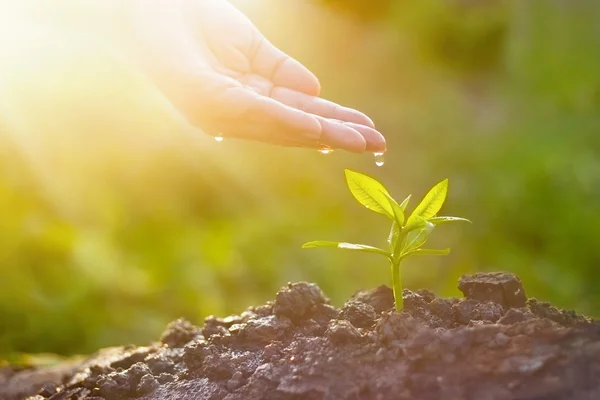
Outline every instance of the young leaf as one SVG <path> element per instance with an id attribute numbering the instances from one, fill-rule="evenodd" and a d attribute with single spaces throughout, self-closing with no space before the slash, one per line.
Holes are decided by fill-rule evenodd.
<path id="1" fill-rule="evenodd" d="M 400 229 L 397 224 L 394 220 L 394 222 L 392 222 L 392 226 L 388 238 L 387 242 L 389 243 L 389 247 L 392 252 L 395 250 L 399 237 L 400 233 Z"/>
<path id="2" fill-rule="evenodd" d="M 312 248 L 329 247 L 333 247 L 343 249 L 353 250 L 370 253 L 374 253 L 379 254 L 391 259 L 391 254 L 385 250 L 370 246 L 365 245 L 348 243 L 344 242 L 322 241 L 314 241 L 303 244 L 302 248 Z"/>
<path id="3" fill-rule="evenodd" d="M 394 212 L 386 196 L 386 193 L 389 197 L 389 194 L 384 186 L 375 179 L 366 175 L 350 170 L 346 169 L 345 173 L 347 184 L 352 194 L 356 200 L 367 208 L 375 212 L 385 215 L 390 219 L 394 219 Z"/>
<path id="4" fill-rule="evenodd" d="M 428 237 L 431 233 L 435 226 L 434 224 L 427 222 L 424 228 L 417 231 L 417 230 L 411 232 L 406 236 L 406 240 L 404 245 L 402 249 L 402 253 L 405 253 L 409 251 L 417 248 L 421 246 L 426 242 Z"/>
<path id="5" fill-rule="evenodd" d="M 473 223 L 469 220 L 464 218 L 447 216 L 441 216 L 437 217 L 434 217 L 429 219 L 428 221 L 436 225 L 447 223 L 460 221 L 464 222 Z"/>
<path id="6" fill-rule="evenodd" d="M 448 248 L 446 249 L 414 249 L 404 254 L 404 257 L 411 255 L 446 255 L 450 254 L 450 249 Z"/>
<path id="7" fill-rule="evenodd" d="M 445 201 L 448 189 L 448 179 L 447 179 L 435 185 L 427 194 L 421 202 L 415 209 L 409 218 L 406 225 L 408 227 L 415 223 L 420 218 L 427 220 L 435 216 L 439 211 Z"/>
<path id="8" fill-rule="evenodd" d="M 414 221 L 409 224 L 408 222 L 403 229 L 403 233 L 406 235 L 411 232 L 422 229 L 426 227 L 428 221 L 419 217 L 416 217 Z"/>
<path id="9" fill-rule="evenodd" d="M 405 218 L 404 211 L 404 209 L 386 192 L 382 192 L 386 197 L 392 209 L 395 221 L 400 227 L 403 226 Z"/>
<path id="10" fill-rule="evenodd" d="M 404 212 L 405 211 L 409 203 L 412 196 L 413 195 L 409 195 L 408 197 L 404 199 L 402 203 L 401 202 L 400 206 Z"/>

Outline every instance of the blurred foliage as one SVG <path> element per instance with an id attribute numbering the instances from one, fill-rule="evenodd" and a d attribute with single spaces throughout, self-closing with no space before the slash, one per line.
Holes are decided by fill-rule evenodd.
<path id="1" fill-rule="evenodd" d="M 527 294 L 592 315 L 600 315 L 599 269 L 600 195 L 600 2 L 547 0 L 535 2 L 489 0 L 357 1 L 329 1 L 331 9 L 304 0 L 239 2 L 272 41 L 302 61 L 320 77 L 326 97 L 367 112 L 389 139 L 385 166 L 377 169 L 371 157 L 337 153 L 327 156 L 305 150 L 285 149 L 235 141 L 219 143 L 188 129 L 149 84 L 124 67 L 97 63 L 103 51 L 59 48 L 75 58 L 85 72 L 79 75 L 54 65 L 53 86 L 40 85 L 48 78 L 32 76 L 3 89 L 2 100 L 10 99 L 27 123 L 17 135 L 0 135 L 0 353 L 29 352 L 83 353 L 110 345 L 156 340 L 166 322 L 182 316 L 199 323 L 209 314 L 224 315 L 273 298 L 274 291 L 289 281 L 306 280 L 318 283 L 338 306 L 355 291 L 388 282 L 388 266 L 375 256 L 301 250 L 304 241 L 338 239 L 378 245 L 387 232 L 387 221 L 359 208 L 345 187 L 343 169 L 349 167 L 378 177 L 397 198 L 410 193 L 419 199 L 431 185 L 448 176 L 451 190 L 443 213 L 471 218 L 474 226 L 440 227 L 437 240 L 454 250 L 450 257 L 412 260 L 404 266 L 404 284 L 410 288 L 426 287 L 442 295 L 458 295 L 457 278 L 463 273 L 485 270 L 505 270 L 517 273 L 525 282 Z M 14 129 L 6 108 L 0 108 L 0 131 Z M 69 84 L 70 96 L 54 97 L 62 79 Z M 89 92 L 98 94 L 99 104 L 86 108 Z M 91 75 L 98 83 L 91 88 L 83 84 Z M 29 92 L 41 86 L 48 90 L 34 96 Z"/>

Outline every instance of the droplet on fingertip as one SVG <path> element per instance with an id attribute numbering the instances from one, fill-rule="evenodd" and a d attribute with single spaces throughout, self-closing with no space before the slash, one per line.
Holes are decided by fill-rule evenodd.
<path id="1" fill-rule="evenodd" d="M 375 161 L 375 164 L 379 167 L 383 166 L 385 162 L 384 153 L 382 152 L 376 152 L 374 153 L 373 153 Z"/>

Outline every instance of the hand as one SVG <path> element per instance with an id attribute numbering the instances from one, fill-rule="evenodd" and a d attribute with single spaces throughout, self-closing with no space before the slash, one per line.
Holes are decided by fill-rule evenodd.
<path id="1" fill-rule="evenodd" d="M 129 48 L 143 68 L 151 75 L 165 94 L 187 117 L 194 124 L 209 134 L 254 140 L 280 145 L 301 147 L 342 149 L 354 152 L 383 152 L 386 148 L 385 138 L 374 129 L 373 122 L 362 113 L 319 98 L 320 86 L 316 77 L 302 65 L 272 45 L 242 13 L 225 0 L 145 0 L 136 2 L 133 13 L 133 29 L 130 33 Z"/>

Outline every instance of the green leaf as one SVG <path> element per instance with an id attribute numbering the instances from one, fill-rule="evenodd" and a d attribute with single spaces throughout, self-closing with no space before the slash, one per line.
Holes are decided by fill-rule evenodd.
<path id="1" fill-rule="evenodd" d="M 386 192 L 382 192 L 386 197 L 392 209 L 395 221 L 400 227 L 403 226 L 405 218 L 404 211 L 404 209 Z"/>
<path id="2" fill-rule="evenodd" d="M 414 221 L 415 222 L 410 223 L 410 227 L 408 223 L 406 224 L 402 232 L 406 235 L 411 232 L 423 229 L 427 226 L 427 220 L 423 219 L 419 217 L 416 217 Z"/>
<path id="3" fill-rule="evenodd" d="M 450 254 L 450 249 L 448 248 L 446 249 L 414 249 L 404 254 L 404 257 L 408 256 L 417 255 L 446 255 Z"/>
<path id="4" fill-rule="evenodd" d="M 386 193 L 389 197 L 389 194 L 384 186 L 375 179 L 366 175 L 347 169 L 346 168 L 345 173 L 347 184 L 352 194 L 357 201 L 372 211 L 385 215 L 390 219 L 394 219 L 394 212 L 386 196 Z"/>
<path id="5" fill-rule="evenodd" d="M 434 229 L 435 225 L 431 223 L 427 222 L 424 228 L 418 230 L 412 231 L 407 234 L 405 243 L 402 249 L 402 253 L 406 253 L 411 250 L 415 249 L 421 246 L 426 242 L 428 237 Z"/>
<path id="6" fill-rule="evenodd" d="M 393 252 L 395 250 L 400 234 L 401 227 L 400 229 L 398 225 L 395 221 L 394 221 L 390 230 L 390 234 L 389 234 L 387 242 L 389 243 L 390 250 Z"/>
<path id="7" fill-rule="evenodd" d="M 409 203 L 412 196 L 413 195 L 409 195 L 408 197 L 404 199 L 402 203 L 401 202 L 400 206 L 404 212 L 405 211 Z"/>
<path id="8" fill-rule="evenodd" d="M 438 213 L 445 201 L 448 190 L 448 179 L 446 179 L 435 185 L 426 195 L 419 205 L 415 209 L 409 218 L 406 225 L 408 227 L 415 223 L 420 218 L 427 220 L 433 217 Z"/>
<path id="9" fill-rule="evenodd" d="M 329 247 L 333 247 L 342 249 L 353 250 L 370 253 L 374 253 L 379 254 L 391 259 L 391 254 L 385 250 L 370 246 L 365 245 L 348 243 L 344 242 L 322 241 L 314 241 L 303 244 L 302 248 L 312 248 Z"/>
<path id="10" fill-rule="evenodd" d="M 457 222 L 461 221 L 464 222 L 473 223 L 469 220 L 464 218 L 458 217 L 444 216 L 440 216 L 438 217 L 434 217 L 429 219 L 428 221 L 436 225 L 438 225 L 453 222 Z"/>

